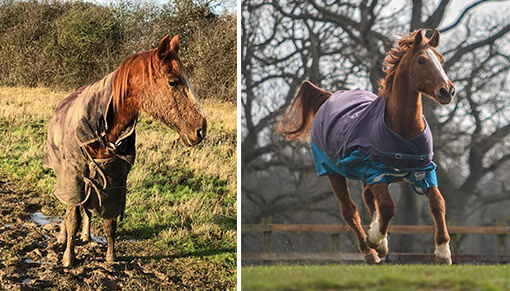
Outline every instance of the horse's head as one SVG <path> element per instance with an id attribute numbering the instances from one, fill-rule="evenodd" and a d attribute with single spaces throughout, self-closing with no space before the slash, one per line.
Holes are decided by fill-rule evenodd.
<path id="1" fill-rule="evenodd" d="M 453 84 L 449 79 L 444 70 L 442 65 L 444 61 L 443 56 L 435 49 L 439 46 L 440 36 L 440 32 L 436 29 L 430 40 L 423 36 L 422 30 L 418 30 L 415 34 L 414 40 L 412 44 L 412 48 L 403 56 L 402 61 L 409 63 L 408 72 L 410 85 L 415 87 L 418 91 L 426 94 L 441 104 L 449 104 L 455 94 L 455 88 Z M 399 66 L 403 68 L 407 66 Z"/>
<path id="2" fill-rule="evenodd" d="M 184 67 L 178 56 L 179 48 L 179 37 L 175 36 L 170 40 L 168 36 L 163 37 L 156 49 L 152 51 L 151 65 L 152 69 L 152 81 L 143 91 L 140 102 L 141 109 L 150 115 L 162 121 L 167 125 L 178 132 L 181 142 L 187 146 L 192 146 L 201 142 L 205 137 L 207 128 L 205 116 L 201 109 L 197 98 L 193 91 Z"/>

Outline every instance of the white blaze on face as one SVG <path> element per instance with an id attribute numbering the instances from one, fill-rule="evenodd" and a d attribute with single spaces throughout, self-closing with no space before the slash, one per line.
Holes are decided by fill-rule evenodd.
<path id="1" fill-rule="evenodd" d="M 427 53 L 429 57 L 433 62 L 436 68 L 441 75 L 445 83 L 448 83 L 449 79 L 446 74 L 437 56 L 432 50 L 433 49 L 427 49 Z"/>
<path id="2" fill-rule="evenodd" d="M 203 117 L 204 115 L 198 100 L 191 86 L 191 84 L 185 72 L 182 72 L 182 76 L 185 81 L 188 88 L 188 99 L 189 97 L 191 101 L 197 104 L 198 109 L 199 109 Z"/>

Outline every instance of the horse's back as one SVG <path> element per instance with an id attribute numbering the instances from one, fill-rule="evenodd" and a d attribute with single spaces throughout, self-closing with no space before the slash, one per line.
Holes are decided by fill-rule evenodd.
<path id="1" fill-rule="evenodd" d="M 373 103 L 379 97 L 373 93 L 358 89 L 347 91 L 337 91 L 321 106 L 314 118 L 311 135 L 311 142 L 323 149 L 331 158 L 340 158 L 343 154 L 344 141 L 347 140 L 353 126 L 360 121 L 369 105 Z"/>

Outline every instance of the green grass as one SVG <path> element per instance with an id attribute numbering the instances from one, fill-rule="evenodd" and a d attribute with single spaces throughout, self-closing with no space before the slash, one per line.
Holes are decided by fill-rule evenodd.
<path id="1" fill-rule="evenodd" d="M 241 285 L 243 291 L 250 290 L 460 290 L 510 290 L 510 265 L 459 265 L 447 266 L 425 265 L 377 265 L 373 266 L 363 265 L 349 266 L 331 265 L 323 266 L 279 266 L 243 267 L 241 271 Z"/>
<path id="2" fill-rule="evenodd" d="M 128 177 L 128 190 L 125 217 L 117 232 L 121 239 L 143 240 L 146 244 L 138 252 L 147 256 L 181 257 L 197 267 L 206 263 L 208 269 L 220 271 L 226 284 L 220 283 L 227 289 L 232 288 L 236 281 L 236 219 L 237 215 L 236 188 L 236 104 L 205 99 L 201 105 L 208 121 L 208 135 L 205 141 L 193 148 L 186 148 L 176 142 L 178 135 L 163 124 L 142 114 L 137 126 L 137 155 L 135 164 Z M 55 180 L 53 172 L 42 168 L 48 123 L 58 102 L 67 96 L 68 92 L 54 91 L 43 88 L 34 89 L 20 88 L 0 88 L 0 172 L 17 180 L 39 193 L 42 212 L 48 215 L 63 214 L 64 208 L 51 193 Z M 93 234 L 102 235 L 102 223 L 97 219 L 93 219 Z"/>

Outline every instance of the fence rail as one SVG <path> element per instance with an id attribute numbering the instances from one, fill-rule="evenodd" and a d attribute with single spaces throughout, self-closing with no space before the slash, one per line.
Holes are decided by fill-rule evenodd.
<path id="1" fill-rule="evenodd" d="M 340 234 L 351 232 L 350 228 L 346 225 L 304 224 L 271 224 L 271 218 L 263 218 L 262 224 L 245 224 L 241 225 L 241 234 L 256 233 L 261 233 L 263 237 L 262 242 L 263 253 L 241 253 L 242 262 L 258 261 L 267 262 L 290 261 L 320 261 L 343 262 L 363 262 L 362 254 L 339 253 L 340 249 Z M 510 263 L 510 255 L 507 254 L 507 240 L 510 233 L 510 227 L 498 226 L 449 226 L 448 229 L 451 239 L 450 243 L 452 250 L 452 261 L 459 263 L 473 262 L 480 263 Z M 330 252 L 314 253 L 276 253 L 272 251 L 272 234 L 275 232 L 292 232 L 296 233 L 305 232 L 331 233 L 331 245 Z M 498 254 L 494 255 L 468 254 L 457 254 L 457 243 L 458 235 L 473 235 L 497 235 Z M 390 253 L 386 258 L 386 262 L 396 262 L 400 263 L 415 262 L 433 261 L 435 255 L 429 254 Z M 390 225 L 388 232 L 390 234 L 432 234 L 436 232 L 433 226 Z M 369 230 L 369 225 L 363 225 L 364 230 Z"/>

